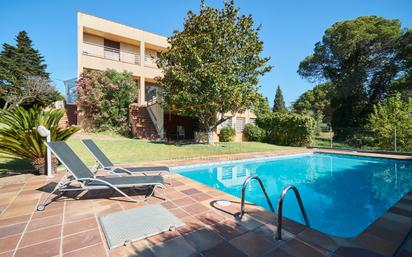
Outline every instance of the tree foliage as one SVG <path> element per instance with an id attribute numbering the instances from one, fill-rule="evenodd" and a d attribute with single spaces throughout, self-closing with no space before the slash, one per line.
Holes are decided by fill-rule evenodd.
<path id="1" fill-rule="evenodd" d="M 282 91 L 279 85 L 278 86 L 276 90 L 273 107 L 272 111 L 275 112 L 287 112 L 287 110 L 284 99 Z"/>
<path id="2" fill-rule="evenodd" d="M 52 83 L 49 79 L 45 77 L 35 76 L 27 76 L 24 85 L 24 90 L 17 92 L 10 92 L 6 95 L 4 95 L 4 102 L 3 110 L 11 109 L 17 106 L 29 106 L 35 104 L 42 106 L 47 106 L 51 104 L 55 101 L 60 99 L 63 100 L 63 98 L 60 94 L 55 88 Z"/>
<path id="3" fill-rule="evenodd" d="M 401 38 L 399 44 L 399 52 L 397 57 L 400 61 L 403 72 L 400 77 L 393 82 L 392 86 L 391 93 L 400 93 L 402 98 L 404 99 L 412 97 L 412 29 L 408 29 L 405 34 Z"/>
<path id="4" fill-rule="evenodd" d="M 395 130 L 396 128 L 396 135 L 398 150 L 403 151 L 412 151 L 412 98 L 402 100 L 400 93 L 386 99 L 381 103 L 374 106 L 373 111 L 369 116 L 369 122 L 368 126 L 376 135 L 376 144 L 384 149 L 393 149 L 394 145 Z"/>
<path id="5" fill-rule="evenodd" d="M 59 127 L 59 122 L 64 114 L 64 110 L 55 110 L 45 111 L 36 106 L 27 110 L 22 107 L 17 107 L 3 113 L 0 117 L 0 154 L 10 157 L 29 160 L 38 172 L 42 173 L 45 169 L 45 165 L 46 147 L 44 143 L 44 138 L 38 133 L 36 128 L 40 125 L 42 125 L 51 131 L 51 141 L 61 141 L 66 139 L 80 129 L 75 127 L 63 128 Z"/>
<path id="6" fill-rule="evenodd" d="M 306 58 L 300 63 L 298 73 L 311 81 L 323 80 L 330 81 L 336 86 L 336 93 L 331 105 L 335 108 L 332 118 L 332 127 L 350 127 L 363 126 L 368 115 L 372 110 L 374 105 L 386 97 L 393 80 L 397 78 L 404 73 L 405 66 L 402 51 L 409 38 L 405 38 L 405 32 L 401 27 L 399 20 L 389 20 L 374 16 L 363 16 L 355 19 L 336 23 L 326 30 L 321 42 L 315 44 L 314 53 Z"/>
<path id="7" fill-rule="evenodd" d="M 264 139 L 265 135 L 265 131 L 261 128 L 251 123 L 247 123 L 249 124 L 246 124 L 243 131 L 243 135 L 244 135 L 246 140 L 249 141 L 253 141 L 260 142 Z"/>
<path id="8" fill-rule="evenodd" d="M 269 143 L 280 145 L 299 146 L 309 146 L 311 142 L 314 135 L 315 129 L 315 120 L 311 117 L 306 115 L 302 115 L 294 113 L 286 113 L 274 112 L 258 119 L 257 120 L 257 125 L 266 131 L 266 138 L 265 140 Z"/>
<path id="9" fill-rule="evenodd" d="M 254 114 L 258 117 L 266 115 L 272 112 L 272 111 L 269 104 L 268 98 L 259 93 L 257 96 L 257 98 L 254 105 L 252 109 Z"/>
<path id="10" fill-rule="evenodd" d="M 219 142 L 228 142 L 233 141 L 234 137 L 235 137 L 236 133 L 235 129 L 231 127 L 225 127 L 221 129 L 219 133 Z"/>
<path id="11" fill-rule="evenodd" d="M 308 90 L 304 93 L 293 103 L 292 108 L 294 112 L 302 114 L 306 114 L 317 117 L 322 115 L 324 123 L 330 124 L 333 111 L 331 104 L 332 99 L 335 94 L 335 88 L 333 84 L 329 82 L 317 85 L 312 90 Z"/>
<path id="12" fill-rule="evenodd" d="M 5 43 L 3 44 L 3 48 L 0 54 L 0 99 L 4 109 L 7 109 L 9 102 L 8 97 L 16 98 L 25 97 L 29 94 L 26 90 L 31 89 L 27 84 L 29 77 L 41 77 L 49 80 L 49 75 L 46 71 L 47 66 L 44 62 L 44 57 L 40 54 L 38 50 L 34 49 L 32 42 L 26 31 L 20 31 L 16 38 L 16 46 Z M 31 105 L 37 104 L 44 105 L 42 100 L 46 100 L 48 102 L 57 100 L 58 94 L 53 93 L 44 98 L 32 97 L 30 98 L 30 102 L 24 103 Z"/>
<path id="13" fill-rule="evenodd" d="M 198 14 L 189 11 L 184 23 L 182 31 L 175 31 L 168 40 L 170 45 L 169 49 L 161 54 L 157 65 L 164 70 L 163 77 L 157 80 L 164 88 L 164 107 L 177 113 L 198 118 L 201 130 L 210 132 L 227 119 L 224 114 L 228 112 L 242 112 L 254 106 L 258 93 L 257 93 L 259 77 L 271 69 L 267 64 L 269 58 L 260 58 L 263 48 L 263 43 L 259 38 L 260 27 L 255 27 L 252 16 L 240 15 L 239 9 L 235 7 L 233 1 L 225 2 L 224 7 L 220 9 L 204 6 L 202 0 L 202 5 Z"/>
<path id="14" fill-rule="evenodd" d="M 83 116 L 84 121 L 82 125 L 85 129 L 98 130 L 113 130 L 125 135 L 130 132 L 130 128 L 128 120 L 129 116 L 129 105 L 134 102 L 136 97 L 137 87 L 131 73 L 125 72 L 120 73 L 114 70 L 98 71 L 93 71 L 89 70 L 82 73 L 78 81 L 77 89 L 78 97 L 77 104 Z"/>

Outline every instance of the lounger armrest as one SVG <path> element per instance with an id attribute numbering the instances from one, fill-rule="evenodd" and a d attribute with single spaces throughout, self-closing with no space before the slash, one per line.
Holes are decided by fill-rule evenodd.
<path id="1" fill-rule="evenodd" d="M 95 178 L 86 178 L 88 179 L 84 179 L 89 181 L 92 182 L 94 181 L 102 183 L 108 186 L 109 187 L 117 189 L 117 187 L 110 183 L 101 179 Z"/>
<path id="2" fill-rule="evenodd" d="M 117 169 L 123 170 L 124 171 L 130 175 L 133 175 L 133 173 L 126 168 L 121 167 L 117 166 L 114 166 L 110 169 L 113 171 Z"/>

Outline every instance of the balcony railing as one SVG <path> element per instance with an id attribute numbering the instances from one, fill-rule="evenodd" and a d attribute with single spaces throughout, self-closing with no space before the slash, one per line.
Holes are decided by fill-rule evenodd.
<path id="1" fill-rule="evenodd" d="M 120 49 L 109 47 L 93 43 L 87 42 L 83 42 L 83 54 L 86 55 L 103 58 L 118 61 L 140 65 L 140 53 L 133 52 L 127 51 Z"/>

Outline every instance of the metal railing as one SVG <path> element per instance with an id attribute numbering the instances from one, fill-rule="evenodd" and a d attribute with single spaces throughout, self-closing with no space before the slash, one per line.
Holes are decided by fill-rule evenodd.
<path id="1" fill-rule="evenodd" d="M 305 210 L 299 193 L 296 187 L 292 185 L 288 185 L 282 189 L 278 202 L 278 213 L 277 220 L 278 224 L 277 229 L 277 235 L 276 239 L 278 240 L 282 240 L 282 230 L 283 210 L 283 202 L 284 198 L 289 190 L 293 190 L 297 199 L 298 203 L 304 219 L 305 223 L 307 227 L 311 227 Z"/>
<path id="2" fill-rule="evenodd" d="M 247 178 L 246 178 L 242 186 L 241 205 L 241 209 L 240 213 L 237 214 L 239 219 L 242 219 L 243 216 L 245 211 L 244 208 L 245 210 L 244 204 L 245 206 L 245 194 L 246 186 L 253 180 L 257 180 L 259 183 L 261 189 L 265 196 L 270 208 L 272 212 L 276 212 L 275 211 L 271 202 L 268 196 L 262 181 L 261 180 L 258 176 L 251 176 Z"/>
<path id="3" fill-rule="evenodd" d="M 106 46 L 84 41 L 83 43 L 83 47 L 82 51 L 84 55 L 94 56 L 95 57 L 99 57 L 111 60 L 141 65 L 141 61 L 140 52 L 132 52 Z"/>
<path id="4" fill-rule="evenodd" d="M 310 146 L 320 148 L 328 148 L 350 150 L 356 150 L 378 152 L 387 152 L 408 154 L 412 153 L 412 132 L 406 128 L 408 126 L 389 126 L 380 132 L 363 127 L 329 127 L 318 132 L 313 139 Z"/>

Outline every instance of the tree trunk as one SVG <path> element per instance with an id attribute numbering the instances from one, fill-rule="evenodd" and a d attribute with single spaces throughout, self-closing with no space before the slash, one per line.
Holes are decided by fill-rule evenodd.
<path id="1" fill-rule="evenodd" d="M 47 175 L 47 158 L 45 157 L 38 157 L 40 158 L 35 158 L 31 163 L 35 170 L 35 174 L 40 175 Z M 55 156 L 52 156 L 52 172 L 53 174 L 56 170 L 58 165 L 58 161 Z"/>
<path id="2" fill-rule="evenodd" d="M 38 157 L 40 158 L 35 158 L 31 163 L 35 170 L 35 174 L 42 175 L 44 175 L 46 171 L 46 159 L 43 157 Z"/>
<path id="3" fill-rule="evenodd" d="M 207 140 L 209 145 L 213 145 L 214 144 L 213 139 L 213 131 L 208 131 L 207 134 Z"/>

